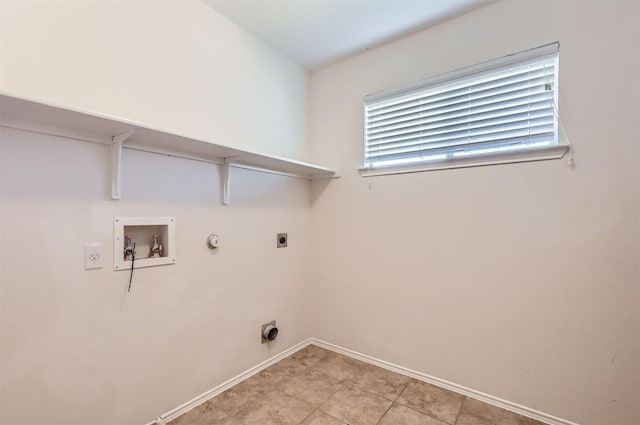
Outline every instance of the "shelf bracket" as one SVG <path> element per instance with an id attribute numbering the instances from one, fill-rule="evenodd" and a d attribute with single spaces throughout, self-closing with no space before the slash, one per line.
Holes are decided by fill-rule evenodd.
<path id="1" fill-rule="evenodd" d="M 230 168 L 232 161 L 233 163 L 233 158 L 225 158 L 222 165 L 223 179 L 223 205 L 229 205 L 230 199 Z"/>
<path id="2" fill-rule="evenodd" d="M 119 134 L 112 137 L 112 145 L 111 149 L 112 159 L 112 199 L 116 200 L 121 199 L 121 180 L 122 158 L 122 150 L 124 142 L 132 136 L 137 131 L 133 130 L 131 131 Z"/>

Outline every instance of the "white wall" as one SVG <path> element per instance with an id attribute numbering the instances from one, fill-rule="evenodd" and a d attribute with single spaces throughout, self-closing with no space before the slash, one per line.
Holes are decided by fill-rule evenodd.
<path id="1" fill-rule="evenodd" d="M 640 43 L 638 2 L 501 1 L 311 74 L 310 135 L 314 160 L 340 169 L 342 177 L 330 183 L 313 183 L 313 336 L 538 410 L 584 424 L 637 424 L 640 420 L 640 315 L 638 142 Z M 560 113 L 575 149 L 575 170 L 562 160 L 400 175 L 372 178 L 372 186 L 355 171 L 362 163 L 363 136 L 362 105 L 363 95 L 554 41 L 560 41 Z"/>
<path id="2" fill-rule="evenodd" d="M 1 310 L 1 423 L 140 424 L 311 335 L 583 424 L 637 424 L 640 389 L 639 153 L 635 131 L 639 109 L 638 2 L 500 2 L 312 74 L 309 97 L 311 158 L 342 170 L 341 180 L 314 183 L 311 212 L 307 182 L 235 169 L 232 206 L 221 207 L 217 166 L 125 150 L 124 200 L 109 201 L 109 158 L 106 146 L 4 129 L 0 135 Z M 0 91 L 116 115 L 235 146 L 306 159 L 307 74 L 197 0 L 69 1 L 1 0 L 0 5 Z M 569 170 L 564 160 L 374 178 L 371 186 L 355 172 L 362 155 L 362 99 L 365 94 L 556 40 L 561 42 L 560 109 L 576 151 L 576 168 Z M 116 216 L 177 216 L 178 264 L 137 270 L 131 294 L 125 294 L 128 275 L 110 270 L 112 219 Z M 105 270 L 82 271 L 82 243 L 103 241 L 107 258 Z M 257 325 L 276 317 L 284 332 L 273 349 L 257 344 Z M 203 243 L 212 230 L 220 233 L 226 246 L 214 256 Z M 274 233 L 289 231 L 290 249 L 275 250 Z M 242 124 L 247 108 L 257 121 L 251 125 Z"/>
<path id="3" fill-rule="evenodd" d="M 306 71 L 231 22 L 199 0 L 0 0 L 0 91 L 123 117 L 182 134 L 237 147 L 306 160 Z"/>
<path id="4" fill-rule="evenodd" d="M 310 327 L 302 305 L 308 281 L 310 229 L 309 182 L 233 168 L 232 205 L 221 206 L 219 171 L 215 165 L 124 150 L 123 200 L 110 201 L 110 159 L 108 146 L 5 129 L 0 134 L 0 212 L 1 346 L 0 423 L 7 424 L 143 424 L 309 336 Z M 306 72 L 226 20 L 199 1 L 44 1 L 2 0 L 0 15 L 0 91 L 116 115 L 186 134 L 220 139 L 222 143 L 305 159 Z M 131 293 L 126 295 L 128 272 L 113 272 L 113 218 L 117 216 L 175 216 L 177 220 L 177 261 L 175 265 L 136 270 Z M 83 243 L 104 243 L 105 269 L 83 271 Z M 281 329 L 278 341 L 270 347 L 259 343 L 260 324 L 276 318 Z M 205 246 L 206 237 L 213 232 L 220 233 L 224 245 L 216 256 Z M 289 232 L 289 248 L 275 249 L 276 232 Z M 248 126 L 242 121 L 250 115 L 256 120 Z"/>
<path id="5" fill-rule="evenodd" d="M 308 181 L 233 168 L 233 198 L 230 207 L 220 205 L 219 172 L 215 165 L 125 150 L 123 201 L 110 201 L 109 146 L 2 129 L 1 139 L 2 257 L 1 282 L 2 336 L 1 424 L 142 424 L 310 336 L 303 304 L 308 281 L 310 211 Z M 113 218 L 117 216 L 175 216 L 177 221 L 177 264 L 134 271 L 131 293 L 126 294 L 129 272 L 113 272 Z M 105 267 L 99 270 L 83 271 L 83 243 L 96 241 L 104 243 Z M 282 333 L 271 347 L 259 343 L 260 324 L 277 318 Z M 216 255 L 206 247 L 206 237 L 213 232 L 219 233 L 224 245 Z M 290 234 L 289 248 L 275 249 L 276 233 L 284 231 Z"/>

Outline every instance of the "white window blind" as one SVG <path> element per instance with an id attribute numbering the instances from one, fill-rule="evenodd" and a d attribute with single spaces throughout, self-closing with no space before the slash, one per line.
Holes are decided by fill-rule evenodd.
<path id="1" fill-rule="evenodd" d="M 542 148 L 557 144 L 557 112 L 554 108 L 557 89 L 558 43 L 538 48 L 443 75 L 394 91 L 367 96 L 365 100 L 365 167 L 372 168 L 451 160 L 463 157 L 506 154 L 515 150 Z"/>

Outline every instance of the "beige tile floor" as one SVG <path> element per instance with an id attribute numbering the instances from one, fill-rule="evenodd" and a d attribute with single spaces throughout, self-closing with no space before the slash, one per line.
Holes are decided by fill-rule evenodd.
<path id="1" fill-rule="evenodd" d="M 175 419 L 169 425 L 392 425 L 542 425 L 542 423 L 435 386 L 367 364 L 345 356 L 310 345 Z"/>

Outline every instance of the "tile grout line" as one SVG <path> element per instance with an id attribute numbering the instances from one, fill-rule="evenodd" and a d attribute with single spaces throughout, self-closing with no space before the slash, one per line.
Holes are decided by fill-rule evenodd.
<path id="1" fill-rule="evenodd" d="M 408 386 L 410 381 L 404 386 L 404 388 L 398 394 L 389 407 L 376 423 L 376 425 L 379 425 L 380 423 L 386 415 L 391 409 L 391 408 L 395 406 L 397 401 L 401 396 L 404 392 Z"/>
<path id="2" fill-rule="evenodd" d="M 306 420 L 316 412 L 319 412 L 331 417 L 344 424 L 344 421 L 322 410 L 321 407 L 338 392 L 345 388 L 351 388 L 391 401 L 391 403 L 380 418 L 375 424 L 378 425 L 390 410 L 395 406 L 405 407 L 421 415 L 433 418 L 440 421 L 440 419 L 399 403 L 398 401 L 408 388 L 412 380 L 410 378 L 393 400 L 363 387 L 355 386 L 360 383 L 358 377 L 350 379 L 342 379 L 314 367 L 321 361 L 324 356 L 307 365 L 290 358 L 293 354 L 282 359 L 271 366 L 274 366 L 284 360 L 289 359 L 303 367 L 302 372 L 309 370 L 319 373 L 323 376 L 339 382 L 339 387 L 317 406 L 315 406 L 309 402 L 287 392 L 280 385 L 294 378 L 286 378 L 281 382 L 278 383 L 278 388 L 274 388 L 273 392 L 279 392 L 307 405 L 312 408 L 311 412 L 306 416 L 302 420 L 298 425 L 302 425 Z M 233 415 L 212 403 L 215 397 L 205 401 L 200 405 L 209 403 L 214 407 L 227 415 L 231 418 L 243 424 L 245 423 L 240 417 Z M 455 425 L 462 409 L 462 404 L 454 423 L 446 425 Z M 339 356 L 349 359 L 349 357 L 339 353 L 334 353 Z M 390 372 L 402 376 L 396 372 L 388 371 Z M 376 368 L 380 368 L 375 365 L 370 365 Z M 463 405 L 466 397 L 463 396 Z M 239 383 L 228 389 L 236 387 Z M 367 362 L 361 362 L 368 366 Z M 261 396 L 265 394 L 258 394 Z"/>
<path id="3" fill-rule="evenodd" d="M 340 379 L 335 376 L 314 367 L 322 361 L 326 356 L 322 356 L 309 364 L 305 364 L 291 357 L 296 353 L 293 353 L 270 366 L 274 366 L 283 361 L 289 359 L 303 368 L 300 371 L 301 374 L 307 371 L 312 371 L 339 383 L 337 389 L 329 394 L 317 407 L 309 402 L 287 392 L 283 388 L 283 384 L 296 378 L 295 377 L 285 378 L 275 386 L 272 392 L 279 392 L 292 398 L 312 408 L 309 414 L 305 416 L 298 425 L 302 425 L 310 417 L 317 412 L 330 417 L 345 425 L 344 421 L 322 410 L 321 407 L 338 392 L 345 388 L 350 388 L 361 391 L 392 402 L 375 424 L 379 425 L 385 417 L 394 406 L 404 407 L 422 416 L 433 418 L 447 425 L 456 425 L 467 397 L 463 395 L 463 400 L 454 422 L 450 424 L 436 417 L 399 403 L 400 398 L 407 390 L 413 379 L 409 379 L 398 394 L 392 399 L 385 396 L 369 390 L 364 387 L 364 383 L 360 382 L 360 375 L 350 379 Z M 233 415 L 220 408 L 213 403 L 215 397 L 200 404 L 210 404 L 215 408 L 224 413 L 241 424 L 246 424 L 241 418 Z M 371 366 L 377 369 L 385 369 L 363 362 L 367 366 Z M 349 359 L 349 357 L 339 353 L 334 354 Z M 388 371 L 394 374 L 402 376 L 396 372 Z M 265 394 L 254 394 L 262 397 Z M 239 383 L 228 389 L 236 387 Z M 528 418 L 531 422 L 534 419 Z M 363 387 L 358 387 L 358 385 L 363 385 Z"/>
<path id="4" fill-rule="evenodd" d="M 346 423 L 342 420 L 326 412 L 319 410 L 321 413 L 325 414 L 330 417 L 346 425 L 349 425 Z"/>
<path id="5" fill-rule="evenodd" d="M 531 425 L 536 421 L 546 425 L 580 425 L 577 423 L 542 412 L 490 395 L 481 392 L 461 385 L 395 364 L 343 347 L 312 337 L 309 345 L 314 345 L 344 356 L 398 373 L 402 375 L 410 377 L 417 381 L 427 383 L 436 387 L 476 400 L 521 416 L 531 420 Z"/>
<path id="6" fill-rule="evenodd" d="M 408 383 L 404 386 L 403 390 L 396 396 L 394 400 L 391 400 L 380 394 L 368 390 L 364 388 L 358 388 L 353 386 L 359 378 L 353 378 L 354 383 L 347 379 L 340 379 L 330 374 L 316 368 L 313 366 L 319 363 L 322 359 L 322 357 L 307 367 L 315 371 L 332 378 L 337 379 L 341 382 L 341 386 L 326 399 L 317 409 L 319 411 L 343 423 L 343 421 L 320 409 L 321 406 L 342 389 L 346 387 L 352 387 L 357 390 L 391 401 L 391 404 L 376 423 L 376 425 L 380 422 L 402 394 L 408 385 Z M 333 352 L 333 353 L 345 358 L 350 359 L 349 357 L 342 354 Z M 377 368 L 377 366 L 362 362 L 365 366 L 372 366 Z M 361 362 L 360 360 L 354 359 L 359 362 Z M 325 350 L 323 347 L 318 347 Z"/>
<path id="7" fill-rule="evenodd" d="M 324 400 L 317 407 L 310 404 L 309 403 L 283 391 L 286 394 L 299 401 L 301 401 L 313 407 L 313 409 L 310 414 L 305 417 L 300 423 L 299 425 L 301 425 L 310 417 L 316 412 L 319 412 L 327 415 L 343 423 L 344 425 L 344 422 L 326 412 L 319 409 L 325 403 L 338 392 L 342 389 L 344 385 L 344 381 L 324 372 L 313 367 L 317 363 L 322 359 L 320 358 L 310 364 L 306 365 L 294 359 L 290 359 L 303 367 L 304 365 L 305 370 L 310 369 L 327 377 L 333 379 L 337 380 L 340 384 L 337 390 L 333 392 Z M 281 361 L 292 357 L 295 353 L 280 360 Z"/>
<path id="8" fill-rule="evenodd" d="M 336 379 L 340 384 L 337 390 L 331 393 L 326 399 L 322 401 L 319 406 L 311 406 L 315 409 L 298 425 L 301 425 L 307 419 L 316 411 L 318 411 L 344 423 L 344 422 L 332 416 L 326 412 L 320 410 L 320 407 L 325 404 L 328 400 L 341 390 L 344 384 L 344 381 L 326 373 L 317 369 L 312 366 L 317 363 L 321 360 L 321 358 L 308 365 L 305 365 L 293 359 L 292 360 L 305 367 L 305 370 L 310 369 L 332 379 Z M 303 401 L 294 396 L 291 396 L 301 401 Z M 285 358 L 290 358 L 293 354 Z"/>
<path id="9" fill-rule="evenodd" d="M 298 425 L 301 425 L 310 417 L 317 411 L 318 411 L 318 408 L 314 408 Z"/>
<path id="10" fill-rule="evenodd" d="M 306 401 L 292 395 L 279 388 L 283 382 L 291 380 L 286 378 L 282 380 L 284 381 L 278 383 L 271 393 L 274 392 L 280 392 L 288 396 L 313 408 L 310 414 L 306 417 L 305 417 L 301 423 L 309 417 L 317 409 L 312 405 Z M 245 422 L 240 418 L 227 412 L 220 408 L 216 406 L 212 402 L 216 397 L 206 401 L 205 403 L 210 403 L 219 410 L 226 414 L 233 419 L 239 421 L 242 425 Z M 274 366 L 278 364 L 282 361 L 291 357 L 294 353 L 280 360 L 269 367 Z M 293 359 L 290 359 L 305 368 L 302 370 L 306 370 L 308 367 L 298 362 Z M 228 389 L 227 391 L 231 389 L 236 387 L 246 381 L 242 381 Z M 255 376 L 259 377 L 263 371 L 259 371 Z M 265 394 L 259 394 L 259 397 L 262 398 Z M 218 394 L 219 396 L 225 392 Z M 263 370 L 267 370 L 267 368 Z"/>
<path id="11" fill-rule="evenodd" d="M 458 421 L 460 415 L 464 406 L 464 404 L 468 398 L 467 396 L 462 396 L 464 397 L 458 413 L 454 422 L 453 425 L 456 425 Z"/>
<path id="12" fill-rule="evenodd" d="M 151 425 L 168 424 L 202 404 L 213 399 L 219 395 L 234 387 L 271 366 L 299 351 L 311 345 L 312 345 L 312 338 L 307 338 L 302 341 L 246 370 L 220 384 L 215 387 L 210 389 L 175 408 L 165 413 L 160 415 L 153 420 L 145 425 Z M 229 414 L 232 418 L 237 419 L 235 416 Z M 224 410 L 220 409 L 222 412 L 226 413 Z"/>
<path id="13" fill-rule="evenodd" d="M 213 398 L 212 398 L 197 406 L 196 407 L 200 406 L 204 404 L 209 404 L 213 407 L 221 412 L 222 412 L 230 418 L 237 422 L 241 425 L 245 425 L 243 421 L 235 416 L 228 413 L 217 406 L 212 402 Z M 173 421 L 177 420 L 181 416 L 185 415 L 186 413 L 184 414 L 179 416 L 169 423 L 166 425 L 171 425 Z"/>
<path id="14" fill-rule="evenodd" d="M 418 410 L 411 406 L 402 404 L 397 401 L 401 398 L 400 397 L 399 395 L 394 404 L 397 404 L 397 406 L 406 408 L 412 411 L 421 415 L 421 416 L 425 416 L 429 418 L 434 419 L 446 425 L 455 425 L 455 421 L 453 424 L 449 424 L 441 419 L 430 414 L 422 411 Z M 404 393 L 404 389 L 403 392 L 401 393 Z"/>
<path id="15" fill-rule="evenodd" d="M 345 425 L 344 421 L 320 409 L 325 403 L 343 389 L 349 388 L 376 396 L 392 402 L 375 424 L 379 425 L 385 417 L 394 406 L 404 407 L 421 415 L 435 419 L 447 425 L 456 425 L 458 421 L 465 403 L 468 397 L 462 394 L 456 393 L 463 397 L 459 410 L 454 421 L 449 423 L 429 414 L 399 403 L 400 398 L 406 392 L 413 380 L 409 379 L 400 392 L 392 399 L 367 389 L 365 385 L 361 380 L 362 375 L 347 379 L 340 379 L 329 373 L 314 367 L 320 363 L 326 356 L 322 356 L 314 361 L 306 365 L 297 360 L 291 358 L 292 354 L 269 366 L 272 367 L 287 359 L 302 367 L 299 372 L 295 372 L 294 376 L 283 379 L 274 386 L 272 391 L 266 391 L 269 393 L 281 393 L 306 405 L 312 408 L 310 413 L 304 417 L 298 425 L 302 425 L 310 417 L 317 412 L 328 416 Z M 333 391 L 317 406 L 292 394 L 284 390 L 284 385 L 307 371 L 312 371 L 317 373 L 324 377 L 335 381 L 339 384 L 336 390 Z M 200 404 L 202 405 L 210 403 L 214 407 L 227 415 L 241 424 L 246 424 L 241 418 L 233 415 L 218 407 L 213 402 L 215 397 Z M 335 353 L 338 357 L 350 358 L 341 353 Z M 363 362 L 367 366 L 371 366 L 376 369 L 385 369 Z M 262 397 L 267 393 L 253 394 Z M 533 418 L 526 418 L 531 421 L 531 425 L 533 424 Z M 388 371 L 394 374 L 402 376 L 396 372 Z M 282 375 L 284 371 L 281 370 L 277 372 Z M 262 371 L 255 375 L 260 376 Z M 235 384 L 232 388 L 242 383 Z M 362 361 L 354 359 L 359 363 Z M 353 365 L 359 367 L 357 363 Z"/>
<path id="16" fill-rule="evenodd" d="M 317 369 L 310 365 L 309 367 L 313 369 L 318 372 L 330 377 L 337 379 L 343 383 L 343 385 L 349 385 L 353 386 L 354 382 L 352 382 L 348 379 L 341 379 L 334 376 L 321 370 Z M 383 395 L 371 391 L 364 388 L 360 388 L 354 387 L 354 388 L 367 393 L 392 401 L 393 404 L 395 401 L 388 398 Z M 362 360 L 353 359 L 340 353 L 332 352 L 329 350 L 327 350 L 342 357 L 360 362 L 367 366 L 371 366 L 379 368 L 379 366 L 374 365 L 361 361 Z M 357 377 L 352 379 L 356 381 L 359 379 Z M 396 374 L 398 372 L 389 371 Z M 400 397 L 398 395 L 395 400 L 396 400 Z M 319 360 L 313 364 L 319 363 Z M 334 393 L 330 396 L 332 396 L 336 393 Z M 381 368 L 379 369 L 386 370 Z M 404 390 L 400 393 L 404 392 Z"/>
<path id="17" fill-rule="evenodd" d="M 348 379 L 338 379 L 342 382 L 342 387 L 330 395 L 325 402 L 338 392 L 345 387 L 349 387 L 391 401 L 392 403 L 375 425 L 377 425 L 394 405 L 406 408 L 423 416 L 425 416 L 439 421 L 446 425 L 455 425 L 456 421 L 450 424 L 436 417 L 397 402 L 406 390 L 413 379 L 409 377 L 409 380 L 400 393 L 392 400 L 382 395 L 364 388 L 355 386 L 359 378 L 355 377 L 352 382 Z M 330 374 L 316 368 L 313 366 L 319 363 L 321 359 L 320 359 L 308 366 L 308 367 L 324 375 L 337 379 L 336 377 Z M 366 365 L 385 370 L 384 368 L 380 368 L 379 366 L 370 364 L 357 359 L 353 359 Z M 337 355 L 348 359 L 352 358 L 341 353 L 331 352 Z M 322 410 L 320 410 L 321 405 L 318 409 L 319 411 L 339 420 L 333 416 Z M 396 372 L 390 371 L 389 372 L 402 376 L 404 376 Z M 462 396 L 464 401 L 467 396 L 457 393 Z M 460 413 L 459 410 L 456 420 Z"/>
<path id="18" fill-rule="evenodd" d="M 436 419 L 445 425 L 458 425 L 464 404 L 470 399 L 513 413 L 528 421 L 526 425 L 537 423 L 545 425 L 578 425 L 578 424 L 540 412 L 437 378 L 360 353 L 313 338 L 307 338 L 299 343 L 237 375 L 163 415 L 145 425 L 157 425 L 171 418 L 172 421 L 201 405 L 209 403 L 218 410 L 234 420 L 246 425 L 240 417 L 229 414 L 212 402 L 215 398 L 264 370 L 294 355 L 307 347 L 313 347 L 356 362 L 351 366 L 356 366 L 361 363 L 407 377 L 411 379 L 394 401 L 388 396 L 369 390 L 378 386 L 365 386 L 364 373 L 356 373 L 355 378 L 341 379 L 319 368 L 323 359 L 327 358 L 326 354 L 306 356 L 293 361 L 297 364 L 304 366 L 303 371 L 313 371 L 339 382 L 339 387 L 317 406 L 279 389 L 273 389 L 313 408 L 305 420 L 316 411 L 335 419 L 341 423 L 345 422 L 320 409 L 339 392 L 347 387 L 391 401 L 391 405 L 377 422 L 378 424 L 393 406 L 404 407 L 421 415 Z M 462 396 L 462 404 L 453 424 L 445 423 L 436 417 L 399 402 L 412 381 L 422 382 Z M 329 370 L 339 372 L 341 368 L 329 368 Z M 302 361 L 311 361 L 307 366 Z"/>
<path id="19" fill-rule="evenodd" d="M 389 411 L 393 405 L 393 401 L 389 407 L 388 407 L 384 413 L 376 423 L 376 425 L 379 425 L 382 420 L 386 415 Z"/>

